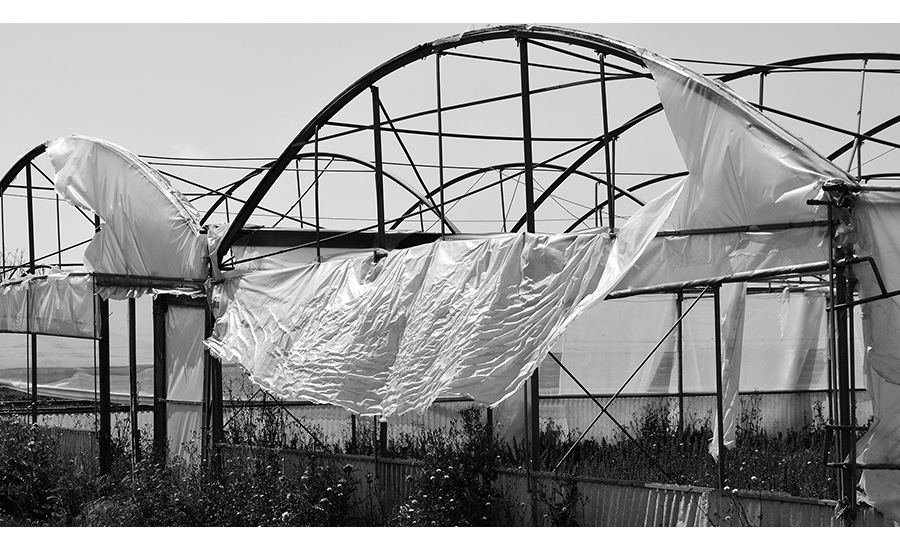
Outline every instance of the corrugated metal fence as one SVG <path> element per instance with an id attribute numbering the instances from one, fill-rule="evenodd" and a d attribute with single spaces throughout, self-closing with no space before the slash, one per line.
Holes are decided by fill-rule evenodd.
<path id="1" fill-rule="evenodd" d="M 499 469 L 496 485 L 510 511 L 508 515 L 511 526 L 547 526 L 562 513 L 579 526 L 625 526 L 640 527 L 663 526 L 808 526 L 812 527 L 843 526 L 843 520 L 835 516 L 837 503 L 833 501 L 796 498 L 743 491 L 733 493 L 706 488 L 565 476 Z M 422 468 L 413 461 L 336 454 L 314 454 L 318 459 L 338 467 L 350 464 L 360 480 L 356 496 L 357 500 L 383 519 L 390 518 L 409 493 L 412 479 L 422 474 Z M 897 526 L 872 508 L 860 508 L 854 526 Z M 286 476 L 295 472 L 305 453 L 292 450 L 279 450 Z M 223 445 L 222 450 L 224 457 L 235 458 L 254 452 L 251 448 Z M 565 503 L 575 501 L 574 510 L 560 510 Z"/>

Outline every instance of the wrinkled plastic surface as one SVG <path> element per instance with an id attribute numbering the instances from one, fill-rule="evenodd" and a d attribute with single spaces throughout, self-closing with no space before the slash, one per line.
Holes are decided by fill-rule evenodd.
<path id="1" fill-rule="evenodd" d="M 868 390 L 873 400 L 874 422 L 857 444 L 858 462 L 873 464 L 900 464 L 900 339 L 897 334 L 900 323 L 900 298 L 894 297 L 861 305 L 866 343 L 865 367 Z M 874 256 L 888 291 L 900 289 L 900 198 L 897 194 L 879 193 L 865 193 L 857 199 L 855 212 L 859 225 L 859 256 Z M 868 470 L 863 472 L 860 484 L 866 494 L 866 500 L 895 521 L 900 522 L 900 471 Z M 861 299 L 881 294 L 872 270 L 867 265 L 861 264 L 853 268 L 859 279 Z"/>
<path id="2" fill-rule="evenodd" d="M 587 307 L 603 299 L 628 269 L 669 212 L 681 189 L 678 185 L 648 204 L 624 226 L 613 244 L 606 233 L 591 235 L 512 235 L 479 239 L 446 241 L 395 251 L 376 263 L 371 255 L 254 273 L 226 280 L 221 291 L 215 331 L 206 344 L 217 357 L 243 365 L 255 382 L 281 397 L 335 404 L 361 414 L 381 414 L 387 417 L 424 409 L 441 394 L 462 394 L 488 405 L 499 403 L 518 389 L 569 324 Z"/>
<path id="3" fill-rule="evenodd" d="M 58 138 L 48 143 L 47 153 L 56 172 L 54 184 L 59 194 L 73 204 L 97 214 L 104 223 L 85 251 L 85 263 L 89 270 L 97 273 L 189 279 L 206 279 L 206 237 L 200 234 L 199 214 L 161 174 L 121 147 L 101 140 L 80 136 Z M 101 296 L 107 297 L 108 291 L 100 287 Z M 121 294 L 110 297 L 122 298 Z"/>

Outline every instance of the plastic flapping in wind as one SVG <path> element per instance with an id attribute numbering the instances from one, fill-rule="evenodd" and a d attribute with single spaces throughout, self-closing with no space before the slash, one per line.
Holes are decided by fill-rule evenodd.
<path id="1" fill-rule="evenodd" d="M 81 136 L 69 136 L 48 142 L 47 153 L 56 172 L 54 184 L 59 194 L 75 206 L 87 209 L 99 216 L 103 224 L 85 251 L 85 265 L 94 273 L 151 277 L 203 280 L 207 274 L 206 238 L 201 233 L 198 213 L 161 174 L 121 147 L 98 139 Z M 106 287 L 98 287 L 102 296 L 115 298 L 134 297 L 144 291 L 135 289 L 125 293 Z"/>
<path id="2" fill-rule="evenodd" d="M 685 189 L 662 230 L 695 230 L 822 221 L 828 216 L 824 208 L 808 205 L 806 200 L 820 197 L 822 183 L 834 179 L 849 181 L 850 177 L 794 136 L 768 119 L 725 86 L 657 55 L 646 52 L 645 61 L 656 82 L 666 116 L 689 173 L 685 180 Z M 619 288 L 635 288 L 825 260 L 829 257 L 826 227 L 801 227 L 770 231 L 735 230 L 728 232 L 661 237 L 655 238 Z"/>
<path id="3" fill-rule="evenodd" d="M 0 287 L 0 332 L 19 333 L 31 333 L 60 336 L 95 338 L 93 279 L 90 274 L 62 273 L 53 273 L 48 275 L 32 276 L 4 283 Z"/>
<path id="4" fill-rule="evenodd" d="M 372 256 L 329 261 L 279 270 L 256 272 L 225 280 L 220 293 L 216 327 L 206 346 L 221 360 L 239 363 L 260 386 L 281 397 L 335 404 L 361 414 L 390 416 L 426 409 L 440 394 L 462 394 L 488 405 L 499 403 L 521 386 L 563 331 L 584 309 L 603 299 L 633 263 L 668 214 L 682 187 L 675 186 L 640 210 L 622 228 L 614 242 L 607 234 L 550 236 L 526 234 L 477 239 L 446 241 L 395 251 L 377 262 Z"/>
<path id="5" fill-rule="evenodd" d="M 900 340 L 897 335 L 897 329 L 900 325 L 900 298 L 894 297 L 875 301 L 862 305 L 864 335 L 866 344 L 865 363 L 866 387 L 873 401 L 874 422 L 857 444 L 858 461 L 862 464 L 900 464 Z M 874 256 L 888 291 L 900 289 L 900 202 L 896 194 L 871 192 L 857 197 L 854 214 L 858 222 L 859 256 Z M 900 472 L 887 470 L 864 470 L 859 486 L 865 491 L 865 499 L 894 520 L 900 522 Z M 853 269 L 858 278 L 860 299 L 880 295 L 880 288 L 871 269 L 862 265 Z"/>

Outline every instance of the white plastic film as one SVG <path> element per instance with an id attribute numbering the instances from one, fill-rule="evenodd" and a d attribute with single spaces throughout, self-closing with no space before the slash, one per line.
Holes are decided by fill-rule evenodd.
<path id="1" fill-rule="evenodd" d="M 167 427 L 171 455 L 180 457 L 188 463 L 200 449 L 200 437 L 201 433 L 204 361 L 203 341 L 205 330 L 205 310 L 201 308 L 176 306 L 172 305 L 167 308 L 166 319 Z"/>
<path id="2" fill-rule="evenodd" d="M 875 301 L 861 305 L 866 346 L 865 369 L 868 389 L 873 401 L 874 422 L 857 444 L 858 462 L 866 464 L 900 464 L 900 338 L 897 331 L 900 326 L 900 298 L 894 297 Z M 857 198 L 855 211 L 859 224 L 859 256 L 873 256 L 888 291 L 900 290 L 900 196 L 890 193 L 866 193 Z M 864 470 L 860 483 L 865 493 L 865 499 L 894 520 L 900 522 L 900 472 L 887 470 Z M 860 298 L 876 296 L 882 292 L 869 265 L 861 264 L 853 268 L 860 282 Z"/>
<path id="3" fill-rule="evenodd" d="M 358 257 L 244 275 L 224 281 L 214 334 L 206 344 L 222 360 L 240 364 L 260 386 L 283 398 L 308 400 L 339 405 L 361 414 L 399 415 L 411 411 L 423 412 L 440 394 L 462 394 L 484 404 L 497 404 L 518 389 L 573 319 L 592 304 L 602 299 L 628 269 L 669 212 L 680 190 L 678 185 L 644 207 L 622 229 L 613 245 L 607 234 L 542 236 L 527 234 L 478 239 L 446 241 L 391 252 L 386 258 Z"/>
<path id="4" fill-rule="evenodd" d="M 739 228 L 756 225 L 821 221 L 827 217 L 824 208 L 808 205 L 807 200 L 820 196 L 822 183 L 830 179 L 851 179 L 798 139 L 769 120 L 726 87 L 647 51 L 645 60 L 656 82 L 668 121 L 689 172 L 684 184 L 685 188 L 662 230 Z M 619 288 L 638 287 L 719 276 L 771 267 L 794 265 L 828 259 L 827 240 L 825 229 L 804 227 L 773 231 L 739 230 L 730 233 L 689 235 L 656 238 L 621 283 Z"/>
<path id="5" fill-rule="evenodd" d="M 737 418 L 740 412 L 739 389 L 741 373 L 746 300 L 746 282 L 723 285 L 720 297 L 720 312 L 721 336 L 722 393 L 723 411 L 722 419 L 723 431 L 723 442 L 726 449 L 733 449 L 736 444 L 736 436 Z M 718 461 L 718 414 L 715 414 L 713 425 L 713 436 L 709 446 L 709 453 Z"/>
<path id="6" fill-rule="evenodd" d="M 91 276 L 87 274 L 63 273 L 54 273 L 44 276 L 30 277 L 5 283 L 0 288 L 0 332 L 34 333 L 51 335 L 94 338 L 94 305 L 93 284 Z"/>
<path id="7" fill-rule="evenodd" d="M 97 397 L 97 381 L 95 377 L 99 359 L 96 341 L 92 339 L 54 336 L 41 334 L 37 338 L 38 361 L 37 365 L 38 395 L 69 399 L 92 400 Z M 127 302 L 110 302 L 110 377 L 111 399 L 112 403 L 129 404 L 130 385 Z M 29 392 L 30 366 L 30 338 L 24 334 L 0 334 L 0 385 L 25 392 Z M 138 389 L 142 404 L 150 404 L 153 390 L 153 346 L 150 296 L 136 300 Z"/>
<path id="8" fill-rule="evenodd" d="M 46 150 L 56 172 L 55 186 L 59 194 L 73 204 L 97 214 L 104 223 L 85 251 L 85 263 L 92 272 L 109 274 L 188 279 L 206 279 L 206 237 L 200 234 L 199 214 L 161 174 L 124 149 L 108 142 L 81 136 L 71 136 L 50 141 Z M 107 297 L 108 290 L 101 288 L 101 294 Z"/>

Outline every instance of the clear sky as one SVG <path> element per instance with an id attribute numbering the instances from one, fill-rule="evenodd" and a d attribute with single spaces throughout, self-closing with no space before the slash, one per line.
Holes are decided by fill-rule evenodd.
<path id="1" fill-rule="evenodd" d="M 422 20 L 452 19 L 460 22 L 431 23 L 145 24 L 40 24 L 12 23 L 0 25 L 0 73 L 5 78 L 0 93 L 0 168 L 4 172 L 18 157 L 42 141 L 75 133 L 106 139 L 142 155 L 209 157 L 275 157 L 323 106 L 357 78 L 388 59 L 416 45 L 487 24 L 470 22 L 498 16 L 496 10 L 438 13 Z M 583 8 L 579 11 L 561 9 L 551 24 L 609 35 L 672 57 L 758 64 L 807 55 L 848 51 L 900 51 L 900 28 L 897 24 L 709 23 L 585 23 L 605 19 L 604 12 Z M 858 93 L 856 79 L 834 88 L 805 88 L 790 100 L 800 110 L 833 99 L 841 105 L 831 110 L 842 127 L 854 126 Z M 161 11 L 150 13 L 101 13 L 86 20 L 204 20 L 203 13 L 173 11 L 165 2 Z M 732 12 L 694 10 L 673 14 L 676 21 L 742 20 Z M 320 21 L 360 20 L 374 9 L 369 4 L 339 3 L 334 7 L 346 7 L 345 17 L 317 14 Z M 673 11 L 654 11 L 650 3 L 646 15 L 637 10 L 617 19 L 626 21 L 661 20 Z M 77 19 L 67 10 L 22 17 L 18 20 Z M 881 104 L 895 113 L 900 94 L 896 87 L 882 96 Z M 254 12 L 262 20 L 281 21 L 264 1 Z M 409 20 L 388 8 L 377 21 Z M 255 19 L 227 10 L 214 20 Z M 293 22 L 304 18 L 295 8 L 284 17 Z M 772 21 L 764 2 L 757 20 Z M 749 83 L 737 92 L 755 95 L 755 84 Z M 401 110 L 396 100 L 387 98 L 389 108 Z M 409 93 L 415 97 L 418 84 L 410 83 Z M 816 20 L 826 7 L 809 17 Z"/>

